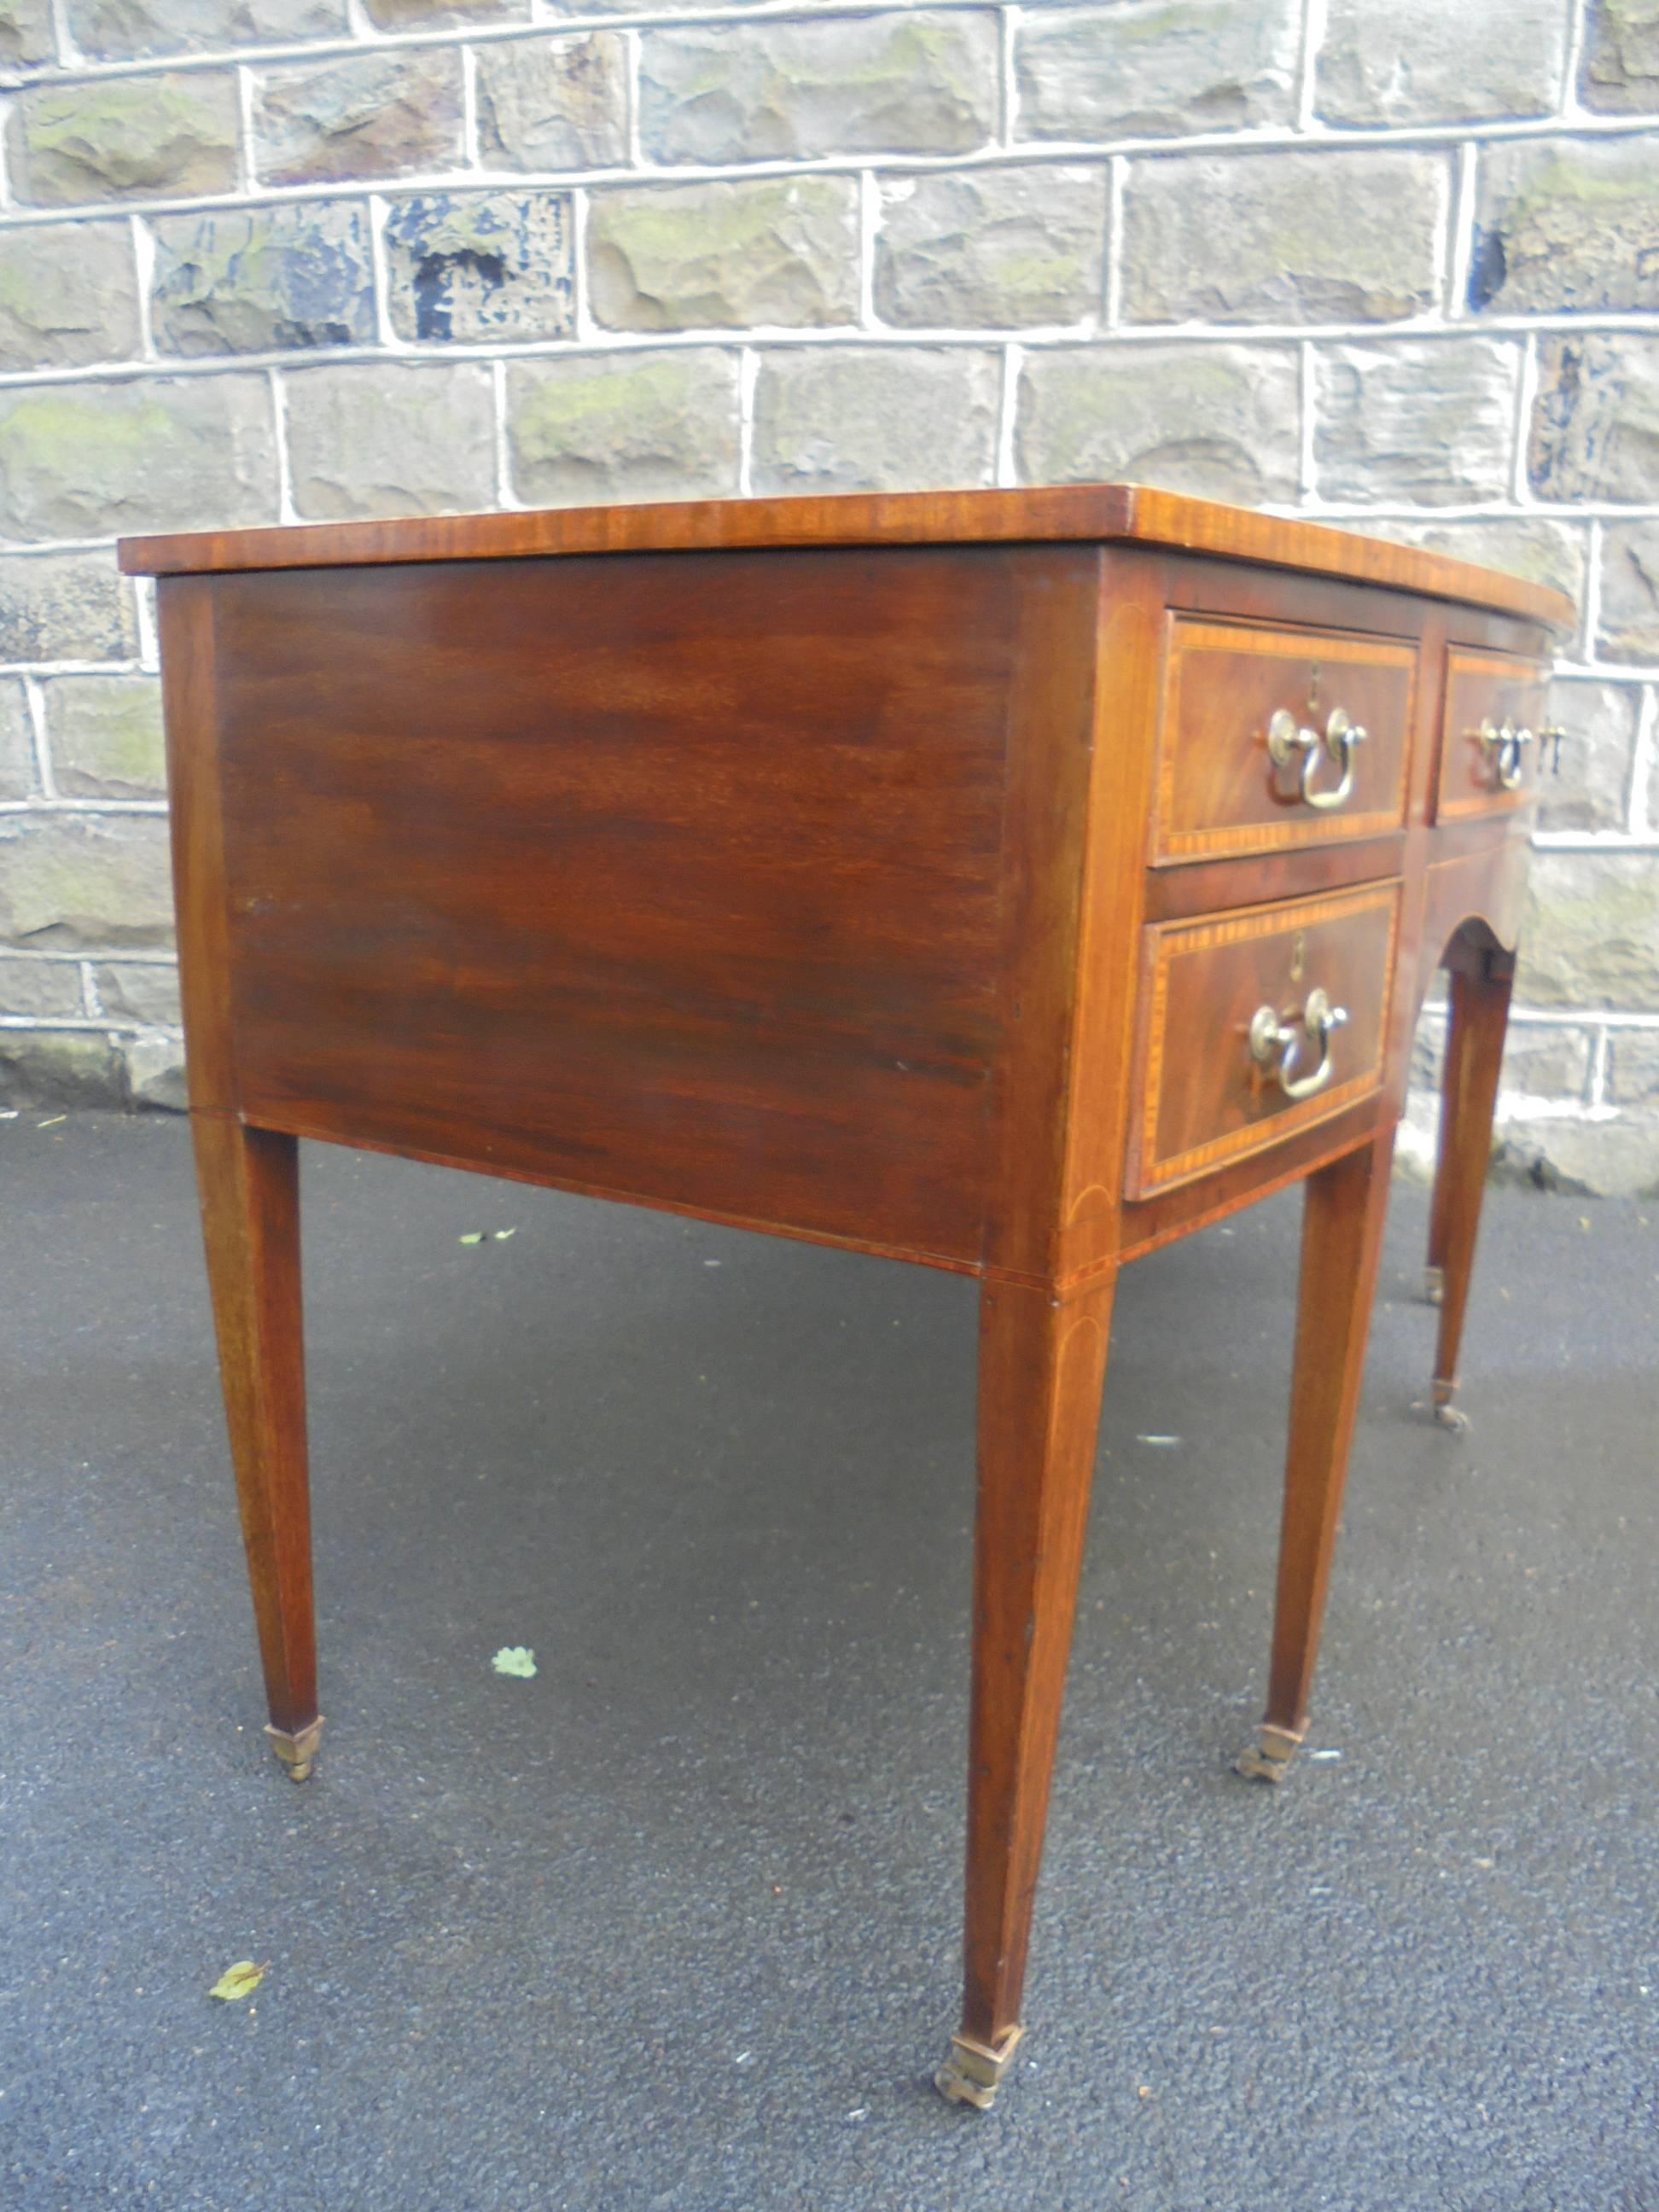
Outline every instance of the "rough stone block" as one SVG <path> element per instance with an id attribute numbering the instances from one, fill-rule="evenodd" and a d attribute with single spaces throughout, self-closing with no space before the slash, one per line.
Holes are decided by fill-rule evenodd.
<path id="1" fill-rule="evenodd" d="M 1544 852 L 1533 854 L 1527 914 L 1522 929 L 1516 989 L 1521 1002 L 1539 1006 L 1659 1012 L 1659 872 L 1649 854 Z"/>
<path id="2" fill-rule="evenodd" d="M 0 942 L 30 950 L 78 953 L 169 948 L 173 934 L 167 822 L 163 817 L 42 813 L 0 817 Z"/>
<path id="3" fill-rule="evenodd" d="M 85 1012 L 78 967 L 71 962 L 23 957 L 0 959 L 0 1013 L 44 1019 L 80 1019 Z"/>
<path id="4" fill-rule="evenodd" d="M 151 294 L 152 329 L 157 350 L 183 356 L 246 353 L 372 342 L 375 335 L 373 266 L 367 210 L 358 204 L 306 202 L 296 204 L 210 210 L 156 219 L 154 227 L 156 249 Z"/>
<path id="5" fill-rule="evenodd" d="M 1319 351 L 1316 362 L 1316 414 L 1315 450 L 1318 492 L 1333 501 L 1437 506 L 1499 498 L 1510 482 L 1519 349 L 1516 345 L 1485 338 L 1455 337 L 1334 346 Z"/>
<path id="6" fill-rule="evenodd" d="M 879 152 L 945 155 L 972 151 L 988 143 L 996 129 L 1000 104 L 998 31 L 992 14 L 921 11 L 645 32 L 640 67 L 641 139 L 647 157 L 665 162 L 712 163 Z"/>
<path id="7" fill-rule="evenodd" d="M 1582 603 L 1587 569 L 1585 527 L 1528 516 L 1505 516 L 1489 520 L 1380 519 L 1365 524 L 1365 532 L 1553 586 Z"/>
<path id="8" fill-rule="evenodd" d="M 1245 504 L 1292 501 L 1297 494 L 1299 392 L 1297 356 L 1291 349 L 1204 343 L 1046 349 L 1026 356 L 1020 382 L 1017 442 L 1021 481 L 1029 484 L 1124 479 Z"/>
<path id="9" fill-rule="evenodd" d="M 118 659 L 133 657 L 138 648 L 131 585 L 119 576 L 110 555 L 92 553 L 0 556 L 0 662 Z"/>
<path id="10" fill-rule="evenodd" d="M 494 410 L 489 368 L 481 363 L 387 363 L 342 364 L 289 372 L 286 378 L 288 428 L 295 507 L 306 519 L 327 520 L 476 511 L 494 507 Z"/>
<path id="11" fill-rule="evenodd" d="M 10 137 L 13 188 L 19 200 L 33 205 L 55 206 L 134 198 L 182 198 L 227 191 L 237 184 L 238 103 L 234 74 L 192 71 L 128 78 L 116 77 L 37 87 L 22 94 Z"/>
<path id="12" fill-rule="evenodd" d="M 1001 362 L 996 351 L 954 348 L 902 349 L 885 347 L 827 351 L 791 348 L 763 355 L 756 386 L 751 480 L 757 494 L 923 489 L 985 486 L 994 482 Z"/>
<path id="13" fill-rule="evenodd" d="M 857 315 L 859 232 L 856 181 L 849 177 L 809 177 L 608 191 L 593 195 L 586 241 L 592 312 L 595 321 L 611 329 L 635 331 L 761 326 L 811 327 L 851 323 Z"/>
<path id="14" fill-rule="evenodd" d="M 1646 137 L 1513 142 L 1484 148 L 1468 294 L 1470 307 L 1513 313 L 1643 309 L 1659 307 L 1659 167 Z"/>
<path id="15" fill-rule="evenodd" d="M 37 789 L 31 724 L 23 684 L 15 679 L 0 678 L 0 800 L 19 800 L 33 795 Z"/>
<path id="16" fill-rule="evenodd" d="M 1636 742 L 1643 694 L 1640 686 L 1562 679 L 1550 688 L 1547 720 L 1568 732 L 1561 744 L 1559 775 L 1547 775 L 1540 784 L 1537 826 L 1547 830 L 1623 830 L 1627 826 Z"/>
<path id="17" fill-rule="evenodd" d="M 1613 660 L 1659 665 L 1659 520 L 1608 525 L 1604 532 L 1599 647 L 1603 658 Z"/>
<path id="18" fill-rule="evenodd" d="M 623 165 L 629 158 L 627 57 L 619 34 L 597 33 L 587 35 L 481 46 L 476 49 L 478 147 L 483 167 L 540 172 Z"/>
<path id="19" fill-rule="evenodd" d="M 1104 169 L 1046 166 L 887 179 L 882 185 L 874 283 L 876 311 L 887 323 L 910 327 L 1010 327 L 1076 323 L 1096 314 L 1101 304 L 1108 181 Z"/>
<path id="20" fill-rule="evenodd" d="M 56 61 L 55 37 L 52 18 L 51 0 L 0 0 L 0 69 L 20 71 Z"/>
<path id="21" fill-rule="evenodd" d="M 178 969 L 173 963 L 155 961 L 100 963 L 92 970 L 97 1002 L 102 1012 L 114 1020 L 154 1027 L 178 1027 L 182 1020 Z"/>
<path id="22" fill-rule="evenodd" d="M 1606 1093 L 1608 1102 L 1615 1105 L 1659 1108 L 1659 1031 L 1614 1030 L 1610 1033 Z"/>
<path id="23" fill-rule="evenodd" d="M 255 163 L 261 179 L 278 184 L 392 176 L 455 165 L 461 158 L 463 94 L 459 50 L 414 47 L 408 50 L 267 70 L 260 78 L 256 97 Z"/>
<path id="24" fill-rule="evenodd" d="M 555 192 L 499 191 L 484 193 L 434 193 L 392 203 L 384 234 L 392 327 L 403 338 L 424 341 L 560 338 L 574 330 L 574 228 L 569 196 Z"/>
<path id="25" fill-rule="evenodd" d="M 1588 18 L 1579 86 L 1580 98 L 1588 108 L 1604 112 L 1644 112 L 1659 110 L 1659 0 L 1588 0 Z"/>
<path id="26" fill-rule="evenodd" d="M 165 793 L 166 776 L 159 679 L 147 675 L 60 677 L 45 684 L 48 743 L 55 781 L 61 792 L 76 796 L 155 798 Z"/>
<path id="27" fill-rule="evenodd" d="M 526 501 L 556 505 L 574 505 L 607 501 L 734 495 L 740 458 L 738 358 L 714 349 L 686 348 L 659 352 L 579 355 L 512 366 L 508 371 L 509 425 L 516 493 Z"/>
<path id="28" fill-rule="evenodd" d="M 1445 159 L 1431 153 L 1347 150 L 1152 158 L 1132 163 L 1123 211 L 1122 313 L 1127 322 L 1262 320 L 1280 323 L 1398 319 L 1424 313 L 1436 295 L 1436 241 L 1450 185 Z"/>
<path id="29" fill-rule="evenodd" d="M 1496 1146 L 1491 1170 L 1493 1179 L 1550 1192 L 1595 1196 L 1650 1198 L 1659 1194 L 1659 1123 L 1643 1117 L 1562 1115 L 1556 1112 L 1527 1113 L 1524 1102 L 1514 1112 L 1500 1097 Z"/>
<path id="30" fill-rule="evenodd" d="M 521 22 L 530 19 L 530 0 L 362 0 L 366 14 L 375 28 L 392 32 L 483 23 Z"/>
<path id="31" fill-rule="evenodd" d="M 17 387 L 0 392 L 0 533 L 27 541 L 101 537 L 118 532 L 179 530 L 276 521 L 276 475 L 269 390 L 264 377 L 246 374 L 210 378 L 149 379 L 100 385 Z"/>
<path id="32" fill-rule="evenodd" d="M 1316 60 L 1316 110 L 1327 123 L 1366 126 L 1522 118 L 1553 113 L 1565 58 L 1570 11 L 1557 0 L 1503 0 L 1502 5 L 1447 4 L 1447 0 L 1391 0 L 1385 9 L 1369 0 L 1329 0 L 1326 32 Z"/>
<path id="33" fill-rule="evenodd" d="M 210 51 L 252 43 L 278 45 L 345 34 L 349 27 L 346 0 L 67 0 L 68 25 L 77 50 L 91 60 L 114 60 L 179 52 Z"/>
<path id="34" fill-rule="evenodd" d="M 1539 344 L 1538 380 L 1528 447 L 1528 469 L 1533 487 L 1541 498 L 1568 502 L 1589 500 L 1633 504 L 1659 502 L 1659 334 L 1610 331 L 1547 337 Z"/>
<path id="35" fill-rule="evenodd" d="M 9 370 L 118 361 L 137 353 L 139 335 L 137 276 L 131 233 L 125 222 L 92 222 L 20 226 L 0 233 L 0 368 Z"/>
<path id="36" fill-rule="evenodd" d="M 133 1105 L 181 1113 L 189 1109 L 183 1037 L 177 1034 L 138 1036 L 121 1039 L 115 1047 L 123 1064 L 128 1090 Z"/>
<path id="37" fill-rule="evenodd" d="M 1588 1091 L 1592 1041 L 1590 1030 L 1512 1019 L 1505 1041 L 1501 1080 L 1502 1090 L 1514 1097 L 1567 1100 L 1583 1099 Z"/>
<path id="38" fill-rule="evenodd" d="M 106 1037 L 90 1032 L 0 1031 L 0 1098 L 14 1108 L 94 1109 L 123 1105 L 125 1102 L 125 1074 L 118 1054 Z"/>
<path id="39" fill-rule="evenodd" d="M 1120 0 L 1109 9 L 1027 9 L 1018 19 L 1014 52 L 1018 100 L 1013 135 L 1022 139 L 1091 141 L 1287 125 L 1294 119 L 1301 10 L 1290 0 Z"/>

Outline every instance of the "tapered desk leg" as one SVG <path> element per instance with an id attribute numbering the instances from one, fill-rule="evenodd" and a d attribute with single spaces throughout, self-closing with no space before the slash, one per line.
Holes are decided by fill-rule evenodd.
<path id="1" fill-rule="evenodd" d="M 1443 1285 L 1432 1391 L 1436 1419 L 1449 1428 L 1467 1427 L 1467 1418 L 1452 1405 L 1458 1385 L 1458 1358 L 1487 1170 L 1513 977 L 1513 961 L 1503 954 L 1489 954 L 1480 974 L 1452 974 L 1440 1152 L 1436 1176 L 1436 1210 L 1442 1215 Z"/>
<path id="2" fill-rule="evenodd" d="M 289 1136 L 246 1127 L 228 1115 L 198 1114 L 192 1126 L 207 1258 L 231 1447 L 275 1752 L 296 1782 L 309 1775 L 322 1723 L 318 1711 L 305 1421 L 296 1142 Z"/>
<path id="3" fill-rule="evenodd" d="M 1449 1076 L 1455 1039 L 1455 1016 L 1449 1008 L 1441 1094 L 1437 1166 L 1432 1186 L 1423 1296 L 1428 1304 L 1437 1306 L 1443 1303 L 1446 1243 L 1446 1212 L 1453 1179 L 1447 1164 L 1455 1147 L 1455 1085 Z"/>
<path id="4" fill-rule="evenodd" d="M 1109 1276 L 1062 1300 L 1052 1290 L 987 1283 L 981 1304 L 978 1468 L 967 1855 L 964 2000 L 962 2028 L 935 2080 L 946 2097 L 988 2109 L 1019 2036 L 1023 1983 L 1087 1517 L 1115 1279 Z"/>
<path id="5" fill-rule="evenodd" d="M 1394 1131 L 1391 1122 L 1368 1145 L 1316 1172 L 1306 1182 L 1298 1310 L 1267 1710 L 1257 1741 L 1236 1762 L 1240 1773 L 1275 1783 L 1282 1779 L 1305 1732 L 1309 1692 L 1316 1659 L 1336 1533 L 1358 1401 L 1386 1209 Z"/>

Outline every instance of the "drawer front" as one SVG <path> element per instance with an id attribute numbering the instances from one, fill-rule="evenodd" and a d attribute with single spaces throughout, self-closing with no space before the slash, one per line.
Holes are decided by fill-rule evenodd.
<path id="1" fill-rule="evenodd" d="M 1404 820 L 1407 762 L 1417 654 L 1412 643 L 1332 632 L 1279 629 L 1178 615 L 1170 617 L 1160 747 L 1158 809 L 1153 860 L 1164 862 L 1266 852 L 1387 833 Z M 1363 738 L 1344 738 L 1345 723 L 1364 731 Z"/>
<path id="2" fill-rule="evenodd" d="M 1337 1113 L 1381 1087 L 1400 888 L 1395 881 L 1338 895 L 1322 896 L 1147 929 L 1143 962 L 1135 1133 L 1130 1146 L 1127 1185 L 1130 1198 L 1144 1197 L 1273 1145 L 1279 1138 Z M 1328 1030 L 1320 1019 L 1318 994 L 1345 1018 Z"/>
<path id="3" fill-rule="evenodd" d="M 1448 658 L 1436 817 L 1442 821 L 1501 812 L 1526 805 L 1534 792 L 1546 741 L 1545 672 L 1534 662 L 1498 652 L 1452 649 Z"/>

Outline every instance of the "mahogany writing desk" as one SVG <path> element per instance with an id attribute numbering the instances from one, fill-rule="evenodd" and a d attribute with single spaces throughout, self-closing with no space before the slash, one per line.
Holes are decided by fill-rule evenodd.
<path id="1" fill-rule="evenodd" d="M 1014 2043 L 1087 1507 L 1114 1290 L 1121 1263 L 1297 1179 L 1307 1182 L 1287 1475 L 1266 1723 L 1240 1766 L 1278 1780 L 1302 1737 L 1369 1322 L 1393 1143 L 1416 1012 L 1437 963 L 1453 971 L 1448 1073 L 1429 1263 L 1443 1291 L 1434 1398 L 1449 1413 L 1489 1140 L 1542 728 L 1542 656 L 1571 610 L 1558 594 L 1444 559 L 1141 489 L 1086 489 L 729 502 L 333 526 L 128 542 L 122 562 L 158 586 L 191 1102 L 223 1382 L 276 1751 L 303 1779 L 318 1740 L 299 1291 L 296 1138 L 355 1144 L 962 1271 L 981 1280 L 964 2008 L 939 2087 L 988 2105 Z"/>

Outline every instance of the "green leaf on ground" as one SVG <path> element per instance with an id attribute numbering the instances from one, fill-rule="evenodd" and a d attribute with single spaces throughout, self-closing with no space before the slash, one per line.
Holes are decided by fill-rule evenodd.
<path id="1" fill-rule="evenodd" d="M 469 1246 L 478 1246 L 484 1241 L 484 1232 L 481 1231 L 462 1233 L 458 1239 L 459 1243 Z"/>
<path id="2" fill-rule="evenodd" d="M 248 1996 L 258 1987 L 264 1976 L 266 1966 L 243 1960 L 228 1967 L 209 1993 L 210 1997 L 227 2002 L 234 2002 Z"/>
<path id="3" fill-rule="evenodd" d="M 532 1679 L 537 1674 L 537 1669 L 533 1650 L 525 1647 L 504 1647 L 495 1653 L 491 1662 L 495 1671 L 501 1675 L 522 1679 Z"/>

